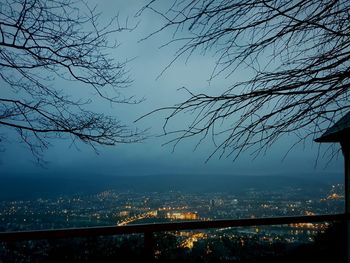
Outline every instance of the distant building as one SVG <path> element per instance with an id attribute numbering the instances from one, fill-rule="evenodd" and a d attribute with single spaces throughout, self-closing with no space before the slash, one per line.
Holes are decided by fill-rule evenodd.
<path id="1" fill-rule="evenodd" d="M 126 217 L 130 215 L 130 211 L 120 211 L 119 214 L 119 216 L 124 217 Z"/>
<path id="2" fill-rule="evenodd" d="M 197 213 L 189 212 L 167 212 L 166 214 L 166 218 L 172 219 L 183 220 L 193 220 L 198 219 L 198 215 Z"/>

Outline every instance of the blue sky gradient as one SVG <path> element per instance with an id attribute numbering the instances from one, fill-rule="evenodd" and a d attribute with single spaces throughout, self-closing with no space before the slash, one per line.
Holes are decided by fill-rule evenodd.
<path id="1" fill-rule="evenodd" d="M 122 91 L 127 95 L 134 95 L 139 98 L 146 98 L 143 103 L 136 105 L 113 105 L 98 97 L 93 97 L 93 103 L 89 106 L 94 110 L 115 116 L 125 123 L 130 123 L 142 129 L 149 129 L 150 138 L 141 143 L 120 145 L 113 147 L 98 147 L 99 154 L 96 154 L 92 148 L 79 142 L 72 143 L 69 139 L 53 141 L 51 146 L 44 154 L 44 158 L 47 163 L 43 168 L 36 164 L 29 150 L 22 144 L 18 143 L 12 133 L 8 132 L 8 141 L 3 143 L 4 151 L 0 152 L 0 175 L 17 174 L 49 174 L 55 172 L 81 175 L 88 173 L 114 175 L 180 174 L 261 174 L 294 175 L 309 174 L 327 176 L 343 174 L 343 161 L 341 153 L 331 160 L 328 155 L 322 156 L 328 145 L 320 146 L 311 140 L 306 141 L 304 145 L 299 145 L 292 150 L 282 162 L 282 159 L 297 138 L 287 135 L 270 148 L 268 152 L 255 158 L 248 153 L 244 153 L 236 160 L 214 157 L 205 163 L 206 159 L 215 148 L 210 141 L 203 142 L 197 150 L 193 151 L 197 141 L 191 140 L 180 143 L 174 152 L 171 146 L 162 146 L 170 137 L 158 137 L 162 132 L 165 114 L 159 113 L 152 115 L 133 124 L 134 121 L 143 115 L 159 107 L 171 106 L 186 98 L 186 93 L 177 90 L 183 86 L 195 92 L 216 93 L 225 88 L 232 82 L 244 77 L 245 72 L 239 72 L 227 79 L 220 77 L 208 82 L 209 77 L 215 63 L 215 56 L 211 54 L 194 54 L 186 64 L 185 58 L 179 58 L 163 75 L 158 76 L 173 58 L 179 44 L 159 48 L 171 38 L 171 32 L 164 31 L 144 41 L 139 41 L 161 25 L 161 19 L 148 11 L 137 17 L 133 17 L 146 1 L 100 0 L 102 1 L 89 1 L 93 5 L 98 2 L 98 9 L 103 13 L 102 20 L 107 20 L 114 15 L 118 14 L 121 22 L 128 19 L 130 27 L 138 25 L 132 32 L 123 32 L 115 36 L 120 45 L 117 49 L 111 51 L 110 55 L 122 61 L 132 59 L 128 65 L 130 77 L 134 80 L 129 89 Z M 77 83 L 64 83 L 56 82 L 57 86 L 65 86 L 72 96 L 89 96 L 92 91 Z M 178 119 L 169 125 L 181 126 L 187 119 Z"/>

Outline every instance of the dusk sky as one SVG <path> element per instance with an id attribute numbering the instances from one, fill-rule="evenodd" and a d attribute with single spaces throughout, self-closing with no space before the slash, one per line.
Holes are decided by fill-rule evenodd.
<path id="1" fill-rule="evenodd" d="M 343 158 L 341 154 L 329 161 L 329 155 L 322 157 L 328 145 L 320 146 L 310 139 L 304 143 L 297 146 L 282 160 L 284 156 L 296 140 L 294 136 L 285 136 L 265 153 L 255 158 L 248 153 L 244 153 L 234 162 L 231 157 L 221 159 L 214 155 L 206 164 L 206 159 L 215 148 L 209 140 L 204 142 L 194 151 L 197 140 L 190 140 L 184 141 L 177 146 L 173 153 L 171 145 L 161 146 L 171 138 L 156 136 L 162 134 L 162 127 L 164 123 L 165 113 L 156 113 L 133 123 L 138 118 L 160 107 L 172 106 L 186 98 L 186 93 L 177 89 L 185 87 L 192 91 L 205 93 L 223 89 L 244 76 L 235 74 L 227 78 L 220 76 L 209 82 L 208 80 L 215 64 L 215 55 L 208 53 L 204 55 L 199 52 L 194 54 L 186 63 L 185 58 L 181 58 L 160 76 L 161 73 L 173 58 L 178 46 L 175 44 L 160 48 L 164 44 L 171 39 L 172 32 L 164 31 L 144 41 L 139 41 L 161 26 L 162 19 L 149 11 L 137 17 L 134 16 L 147 1 L 138 1 L 108 0 L 94 1 L 90 0 L 92 6 L 98 2 L 98 8 L 103 14 L 102 20 L 107 19 L 117 14 L 121 23 L 128 18 L 130 27 L 137 26 L 132 32 L 124 32 L 114 35 L 120 45 L 117 49 L 111 51 L 111 55 L 121 61 L 132 59 L 128 64 L 129 75 L 134 81 L 127 90 L 123 91 L 128 95 L 134 95 L 138 98 L 145 98 L 145 101 L 137 105 L 112 105 L 106 101 L 95 96 L 91 108 L 99 112 L 104 112 L 117 117 L 126 124 L 130 124 L 141 129 L 148 129 L 149 138 L 140 143 L 119 145 L 111 147 L 98 147 L 99 154 L 96 154 L 92 148 L 79 142 L 73 144 L 69 139 L 52 141 L 52 145 L 44 153 L 44 158 L 47 164 L 43 167 L 38 166 L 29 150 L 23 144 L 17 143 L 18 139 L 11 140 L 12 135 L 8 133 L 9 141 L 1 144 L 5 151 L 0 151 L 0 175 L 15 174 L 47 174 L 56 173 L 76 175 L 90 174 L 121 175 L 176 174 L 265 174 L 297 175 L 310 174 L 326 176 L 338 175 L 343 173 Z M 82 91 L 83 85 L 75 83 L 65 83 L 57 82 L 57 86 L 62 85 L 73 94 L 84 97 L 89 96 L 94 92 L 88 88 Z M 177 120 L 169 125 L 181 125 L 184 120 Z"/>

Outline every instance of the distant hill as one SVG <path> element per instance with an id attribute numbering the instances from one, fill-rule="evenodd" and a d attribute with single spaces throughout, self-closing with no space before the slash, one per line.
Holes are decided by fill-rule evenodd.
<path id="1" fill-rule="evenodd" d="M 151 192 L 181 191 L 186 192 L 222 192 L 239 193 L 251 188 L 259 190 L 267 190 L 295 188 L 301 188 L 306 193 L 313 194 L 333 183 L 341 182 L 338 177 L 305 176 L 301 177 L 281 176 L 269 176 L 215 175 L 160 175 L 138 176 L 113 176 L 92 175 L 80 176 L 68 175 L 61 176 L 13 175 L 0 177 L 0 200 L 27 199 L 42 197 L 54 197 L 62 195 L 81 194 L 88 194 L 110 189 L 122 191 Z"/>

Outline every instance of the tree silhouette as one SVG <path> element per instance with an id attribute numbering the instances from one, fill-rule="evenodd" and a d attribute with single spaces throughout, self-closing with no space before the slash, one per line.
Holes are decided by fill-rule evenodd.
<path id="1" fill-rule="evenodd" d="M 187 56 L 188 60 L 195 51 L 202 51 L 205 55 L 212 52 L 217 57 L 216 65 L 209 80 L 218 76 L 235 77 L 241 73 L 248 75 L 244 80 L 233 81 L 231 85 L 217 95 L 211 95 L 203 93 L 195 93 L 186 88 L 189 98 L 173 106 L 156 110 L 170 110 L 164 125 L 165 133 L 174 135 L 169 142 L 176 144 L 188 138 L 195 137 L 200 144 L 204 139 L 211 138 L 215 144 L 216 149 L 209 158 L 215 154 L 226 157 L 232 155 L 235 159 L 242 151 L 250 149 L 254 155 L 264 151 L 283 135 L 296 134 L 298 139 L 295 143 L 303 142 L 308 138 L 314 138 L 326 129 L 349 109 L 350 59 L 350 2 L 343 0 L 322 1 L 314 0 L 287 1 L 281 0 L 249 0 L 245 1 L 213 0 L 178 0 L 173 2 L 170 8 L 165 10 L 159 1 L 153 0 L 140 11 L 151 10 L 160 16 L 165 21 L 158 30 L 149 35 L 146 39 L 164 30 L 173 30 L 173 38 L 163 45 L 181 43 L 174 57 L 166 69 L 181 56 Z M 188 113 L 192 114 L 191 120 L 184 129 L 167 130 L 169 121 Z"/>
<path id="2" fill-rule="evenodd" d="M 113 117 L 89 110 L 87 105 L 92 101 L 87 91 L 81 92 L 75 97 L 70 93 L 75 91 L 74 85 L 83 84 L 108 102 L 117 103 L 138 103 L 133 97 L 124 97 L 120 91 L 131 83 L 124 68 L 127 62 L 118 62 L 109 55 L 108 50 L 117 47 L 117 43 L 110 43 L 109 38 L 115 33 L 129 29 L 125 26 L 120 25 L 116 16 L 103 26 L 99 24 L 101 17 L 95 8 L 90 8 L 85 2 L 78 0 L 57 0 L 53 1 L 35 0 L 4 0 L 0 5 L 0 78 L 1 85 L 0 108 L 0 124 L 3 131 L 0 139 L 4 140 L 10 129 L 17 131 L 22 142 L 27 144 L 36 158 L 41 159 L 43 150 L 49 146 L 50 139 L 55 138 L 70 137 L 73 141 L 77 139 L 93 146 L 98 145 L 114 145 L 118 143 L 127 143 L 142 140 L 142 132 L 134 131 L 118 121 Z"/>

